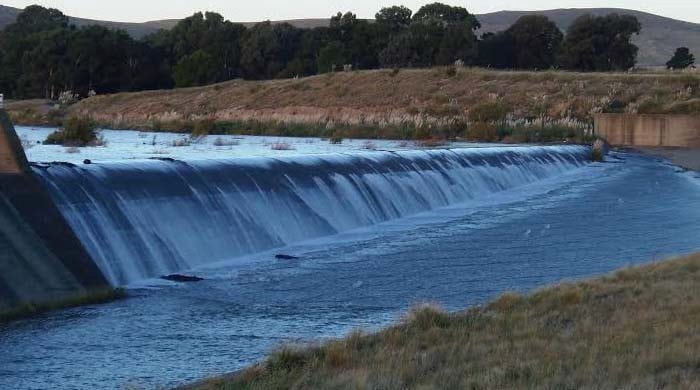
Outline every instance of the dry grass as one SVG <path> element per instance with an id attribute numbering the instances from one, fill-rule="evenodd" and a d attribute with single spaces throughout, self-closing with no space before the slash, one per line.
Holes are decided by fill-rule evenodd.
<path id="1" fill-rule="evenodd" d="M 128 127 L 145 128 L 175 123 L 193 123 L 203 120 L 213 120 L 217 122 L 248 122 L 323 124 L 331 127 L 339 125 L 374 126 L 399 126 L 405 124 L 416 126 L 446 125 L 468 119 L 470 109 L 482 103 L 499 101 L 507 110 L 510 118 L 517 120 L 543 118 L 553 121 L 573 121 L 590 122 L 592 114 L 600 111 L 613 100 L 621 102 L 632 112 L 640 106 L 669 107 L 699 97 L 700 76 L 691 74 L 653 73 L 634 74 L 620 73 L 522 72 L 461 68 L 450 78 L 444 68 L 402 70 L 397 73 L 387 70 L 348 72 L 323 75 L 294 80 L 250 81 L 235 80 L 214 86 L 98 96 L 84 100 L 71 108 L 73 115 L 88 115 L 102 124 L 120 128 Z"/>
<path id="2" fill-rule="evenodd" d="M 605 277 L 543 289 L 526 296 L 509 293 L 484 306 L 460 313 L 447 313 L 435 307 L 420 307 L 412 311 L 402 323 L 376 334 L 354 333 L 345 338 L 318 347 L 286 348 L 273 354 L 267 361 L 232 376 L 210 380 L 192 387 L 199 389 L 483 389 L 652 389 L 667 388 L 700 389 L 700 254 L 687 257 L 637 268 L 624 269 Z"/>

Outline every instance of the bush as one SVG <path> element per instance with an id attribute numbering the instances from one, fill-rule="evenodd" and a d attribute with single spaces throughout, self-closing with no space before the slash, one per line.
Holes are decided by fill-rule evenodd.
<path id="1" fill-rule="evenodd" d="M 208 119 L 204 119 L 206 120 L 201 120 L 196 122 L 193 129 L 192 134 L 193 137 L 199 137 L 206 136 L 216 131 L 216 124 L 214 120 Z"/>
<path id="2" fill-rule="evenodd" d="M 62 128 L 50 134 L 44 142 L 47 145 L 59 145 L 80 147 L 87 146 L 94 146 L 103 145 L 104 141 L 100 138 L 94 122 L 88 118 L 70 117 L 64 124 Z"/>
<path id="3" fill-rule="evenodd" d="M 467 139 L 475 141 L 483 141 L 490 142 L 497 141 L 498 137 L 498 129 L 494 125 L 482 122 L 478 122 L 471 125 L 468 129 L 467 134 Z"/>
<path id="4" fill-rule="evenodd" d="M 469 110 L 469 120 L 472 122 L 480 122 L 491 123 L 503 121 L 506 117 L 508 113 L 507 107 L 503 104 L 499 102 L 487 102 L 476 105 Z"/>
<path id="5" fill-rule="evenodd" d="M 343 138 L 340 132 L 336 131 L 330 138 L 329 140 L 330 144 L 342 144 L 343 140 Z"/>
<path id="6" fill-rule="evenodd" d="M 626 104 L 620 100 L 618 99 L 612 99 L 603 109 L 603 113 L 623 113 L 625 112 Z"/>
<path id="7" fill-rule="evenodd" d="M 639 105 L 637 111 L 640 114 L 655 114 L 664 112 L 664 108 L 662 104 L 656 100 L 652 99 L 643 101 Z"/>

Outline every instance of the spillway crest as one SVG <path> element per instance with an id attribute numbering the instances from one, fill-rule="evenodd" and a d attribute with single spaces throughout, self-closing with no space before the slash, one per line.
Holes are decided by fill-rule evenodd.
<path id="1" fill-rule="evenodd" d="M 330 235 L 486 196 L 560 174 L 586 164 L 589 156 L 589 148 L 581 146 L 537 146 L 341 154 L 271 158 L 245 158 L 225 160 L 179 161 L 150 160 L 75 166 L 60 164 L 33 168 L 46 184 L 60 210 L 109 281 L 116 286 L 271 249 L 306 240 Z"/>

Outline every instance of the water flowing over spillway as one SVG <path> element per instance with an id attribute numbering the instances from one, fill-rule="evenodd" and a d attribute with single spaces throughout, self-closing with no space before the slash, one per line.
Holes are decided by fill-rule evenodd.
<path id="1" fill-rule="evenodd" d="M 33 168 L 46 183 L 59 208 L 111 283 L 120 285 L 279 247 L 305 240 L 321 237 L 474 199 L 553 176 L 586 164 L 590 149 L 582 146 L 542 146 L 390 152 L 370 152 L 352 155 L 340 154 L 278 158 L 250 158 L 223 160 L 181 161 L 137 161 L 76 166 L 61 164 Z"/>

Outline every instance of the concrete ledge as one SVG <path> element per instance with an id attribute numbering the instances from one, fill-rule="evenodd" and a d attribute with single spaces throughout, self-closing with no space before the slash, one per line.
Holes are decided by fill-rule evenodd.
<path id="1" fill-rule="evenodd" d="M 7 174 L 11 174 L 30 173 L 29 165 L 20 140 L 16 133 L 13 125 L 5 110 L 0 108 L 0 173 Z"/>
<path id="2" fill-rule="evenodd" d="M 676 147 L 691 148 L 700 148 L 700 115 L 647 114 L 600 114 L 594 115 L 595 125 L 595 134 L 603 138 L 613 145 L 622 146 Z"/>
<path id="3" fill-rule="evenodd" d="M 89 291 L 109 289 L 109 284 L 65 219 L 58 209 L 41 181 L 33 172 L 28 162 L 20 141 L 9 118 L 4 110 L 0 109 L 0 309 L 15 308 L 24 305 L 40 304 L 50 307 L 58 302 L 72 301 L 77 297 L 84 296 Z"/>

